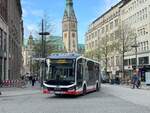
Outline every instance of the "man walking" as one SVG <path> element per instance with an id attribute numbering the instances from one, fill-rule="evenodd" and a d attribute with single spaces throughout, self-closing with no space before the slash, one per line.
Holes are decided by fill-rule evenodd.
<path id="1" fill-rule="evenodd" d="M 133 88 L 132 86 L 133 90 L 135 87 L 135 85 L 138 89 L 139 87 L 139 83 L 138 85 L 139 79 L 139 78 L 136 72 L 134 72 L 132 79 Z"/>

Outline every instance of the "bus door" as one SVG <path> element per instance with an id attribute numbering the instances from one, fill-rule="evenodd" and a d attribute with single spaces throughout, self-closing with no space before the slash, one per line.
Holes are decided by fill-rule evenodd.
<path id="1" fill-rule="evenodd" d="M 95 64 L 94 66 L 95 63 L 91 61 L 87 61 L 87 65 L 88 69 L 87 72 L 88 70 L 89 80 L 87 82 L 88 86 L 94 85 L 95 83 L 95 77 L 96 79 L 95 74 Z"/>
<path id="2" fill-rule="evenodd" d="M 80 88 L 82 87 L 83 81 L 83 63 L 82 58 L 78 60 L 77 63 L 77 87 Z"/>

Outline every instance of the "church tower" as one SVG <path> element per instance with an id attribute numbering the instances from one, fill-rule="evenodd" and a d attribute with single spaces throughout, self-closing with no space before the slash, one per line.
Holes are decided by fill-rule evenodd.
<path id="1" fill-rule="evenodd" d="M 62 32 L 64 45 L 67 52 L 78 52 L 78 40 L 77 25 L 77 21 L 73 7 L 73 1 L 71 0 L 66 0 L 66 7 L 64 13 L 62 24 Z"/>

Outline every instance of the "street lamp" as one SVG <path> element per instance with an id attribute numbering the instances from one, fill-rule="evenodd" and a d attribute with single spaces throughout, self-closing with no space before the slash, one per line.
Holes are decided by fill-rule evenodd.
<path id="1" fill-rule="evenodd" d="M 135 39 L 135 44 L 131 46 L 131 47 L 135 48 L 135 52 L 136 62 L 136 71 L 138 71 L 138 62 L 137 53 L 137 49 L 139 46 L 138 47 L 136 36 Z"/>
<path id="2" fill-rule="evenodd" d="M 42 18 L 42 32 L 41 32 L 38 34 L 42 36 L 42 58 L 45 58 L 45 41 L 44 36 L 49 35 L 51 34 L 48 32 L 44 32 L 44 20 Z M 45 70 L 46 72 L 44 65 L 45 67 L 45 63 L 46 62 L 42 61 L 42 73 L 41 82 L 41 86 L 43 86 L 43 81 L 45 74 Z M 43 71 L 43 69 L 44 69 L 44 70 Z"/>

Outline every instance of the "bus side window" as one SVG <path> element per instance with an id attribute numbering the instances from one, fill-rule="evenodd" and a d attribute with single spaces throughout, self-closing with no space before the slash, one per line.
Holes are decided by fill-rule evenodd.
<path id="1" fill-rule="evenodd" d="M 95 70 L 96 78 L 94 79 L 99 80 L 99 71 L 100 73 L 99 68 L 99 64 L 96 64 L 95 66 Z"/>
<path id="2" fill-rule="evenodd" d="M 77 62 L 77 84 L 78 86 L 82 86 L 83 76 L 83 70 L 82 59 L 79 59 Z"/>
<path id="3" fill-rule="evenodd" d="M 87 62 L 89 76 L 89 84 L 93 84 L 95 79 L 94 78 L 95 74 L 94 69 L 94 63 L 90 61 Z"/>

